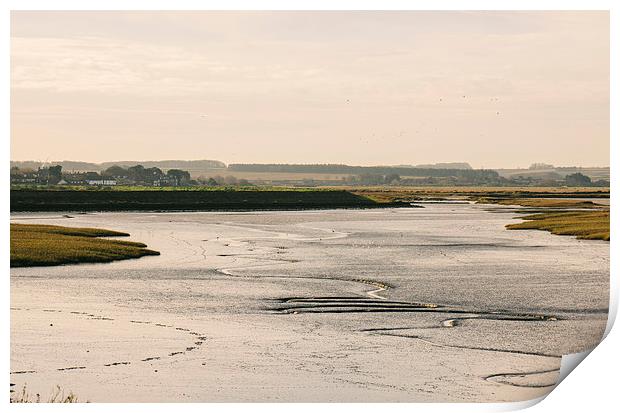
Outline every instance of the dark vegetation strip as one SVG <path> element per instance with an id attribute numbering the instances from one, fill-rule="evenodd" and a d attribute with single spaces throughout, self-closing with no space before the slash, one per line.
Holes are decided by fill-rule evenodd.
<path id="1" fill-rule="evenodd" d="M 159 255 L 159 252 L 147 249 L 145 244 L 141 243 L 119 240 L 104 239 L 100 237 L 119 236 L 126 236 L 130 234 L 102 229 L 84 228 L 74 228 L 45 225 L 10 224 L 10 267 L 46 266 L 82 263 L 98 263 L 133 258 L 137 258 L 148 255 Z"/>
<path id="2" fill-rule="evenodd" d="M 378 202 L 365 196 L 341 190 L 274 190 L 217 191 L 118 191 L 40 190 L 11 190 L 11 212 L 30 211 L 173 211 L 248 210 L 322 209 L 337 208 L 367 208 L 409 206 L 409 203 L 387 202 Z"/>

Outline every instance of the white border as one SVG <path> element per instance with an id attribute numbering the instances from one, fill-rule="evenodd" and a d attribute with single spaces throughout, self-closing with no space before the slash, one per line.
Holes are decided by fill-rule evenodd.
<path id="1" fill-rule="evenodd" d="M 338 0 L 299 0 L 295 1 L 285 0 L 178 0 L 92 0 L 88 1 L 72 0 L 7 0 L 8 9 L 13 10 L 611 10 L 614 0 L 505 0 L 501 1 L 493 0 Z"/>
<path id="2" fill-rule="evenodd" d="M 610 143 L 612 187 L 611 204 L 617 205 L 616 183 L 619 176 L 617 158 L 620 148 L 618 144 L 618 86 L 619 18 L 620 8 L 615 0 L 502 0 L 437 0 L 433 1 L 419 0 L 317 0 L 313 1 L 273 0 L 231 0 L 227 1 L 203 0 L 111 0 L 107 1 L 95 0 L 86 1 L 72 0 L 5 0 L 1 9 L 0 26 L 3 36 L 0 45 L 2 56 L 2 92 L 0 123 L 3 127 L 2 151 L 7 171 L 10 154 L 10 92 L 9 84 L 10 10 L 250 10 L 537 10 L 611 10 L 611 136 Z M 582 411 L 617 405 L 616 373 L 619 357 L 620 337 L 616 329 L 610 331 L 617 312 L 618 294 L 618 266 L 616 241 L 612 235 L 610 319 L 607 328 L 608 337 L 592 353 L 584 363 L 549 395 L 546 401 L 535 406 L 530 411 Z M 455 411 L 503 411 L 523 408 L 536 404 L 537 401 L 511 404 L 374 404 L 333 404 L 297 404 L 293 406 L 282 404 L 226 404 L 208 405 L 208 409 L 226 412 L 235 411 L 241 408 L 261 412 L 283 411 L 293 409 L 300 412 L 328 409 L 362 412 L 386 408 L 403 411 L 412 409 L 442 412 Z M 10 331 L 9 308 L 10 295 L 9 258 L 9 177 L 6 172 L 0 175 L 3 191 L 2 213 L 6 218 L 2 222 L 1 252 L 4 265 L 4 286 L 1 290 L 3 300 L 2 319 L 3 332 L 1 369 L 4 373 L 2 383 L 5 389 L 9 388 Z M 201 412 L 206 406 L 199 404 L 114 404 L 115 411 L 161 412 L 176 409 Z M 54 410 L 68 408 L 106 413 L 112 406 L 100 404 L 72 406 L 52 405 L 8 405 L 9 411 Z M 618 216 L 616 209 L 612 209 L 612 234 L 618 234 Z M 4 401 L 8 404 L 8 391 Z"/>

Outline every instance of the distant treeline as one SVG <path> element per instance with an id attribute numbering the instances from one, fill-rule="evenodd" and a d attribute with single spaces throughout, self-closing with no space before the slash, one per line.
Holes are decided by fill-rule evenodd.
<path id="1" fill-rule="evenodd" d="M 102 168 L 106 168 L 117 165 L 117 166 L 126 167 L 132 166 L 138 164 L 142 165 L 146 168 L 150 168 L 155 167 L 163 169 L 182 169 L 186 170 L 189 169 L 212 168 L 226 168 L 226 163 L 216 160 L 162 160 L 160 161 L 122 161 L 104 162 L 100 164 Z"/>
<path id="2" fill-rule="evenodd" d="M 340 164 L 229 164 L 228 169 L 232 171 L 255 172 L 275 172 L 298 173 L 324 173 L 361 175 L 365 174 L 386 175 L 395 174 L 401 176 L 447 177 L 461 177 L 476 180 L 488 180 L 499 179 L 499 175 L 495 170 L 470 169 L 446 169 L 407 167 L 369 166 L 355 166 Z"/>

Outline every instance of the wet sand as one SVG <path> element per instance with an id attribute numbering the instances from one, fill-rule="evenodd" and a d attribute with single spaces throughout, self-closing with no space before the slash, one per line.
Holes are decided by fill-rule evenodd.
<path id="1" fill-rule="evenodd" d="M 127 232 L 163 255 L 113 263 L 11 270 L 11 382 L 46 396 L 56 384 L 77 394 L 81 400 L 108 401 L 509 401 L 532 399 L 548 392 L 556 381 L 561 355 L 594 347 L 605 329 L 609 291 L 609 242 L 581 241 L 537 231 L 506 231 L 503 226 L 515 216 L 513 207 L 429 204 L 417 209 L 223 213 L 112 213 L 90 214 L 13 214 L 11 221 L 105 228 Z"/>

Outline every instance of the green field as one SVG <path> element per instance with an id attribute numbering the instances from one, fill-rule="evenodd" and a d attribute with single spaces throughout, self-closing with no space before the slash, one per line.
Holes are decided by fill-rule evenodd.
<path id="1" fill-rule="evenodd" d="M 66 264 L 109 262 L 122 259 L 137 258 L 148 255 L 159 255 L 159 252 L 146 249 L 146 245 L 142 243 L 118 240 L 104 239 L 100 237 L 112 237 L 126 236 L 130 234 L 102 229 L 84 228 L 74 228 L 46 225 L 10 224 L 10 267 L 46 266 Z"/>
<path id="2" fill-rule="evenodd" d="M 127 186 L 123 185 L 107 186 L 69 185 L 46 185 L 24 184 L 14 184 L 10 186 L 12 191 L 58 191 L 62 192 L 67 191 L 92 192 L 163 192 L 305 192 L 328 191 L 342 191 L 341 188 L 330 188 L 279 186 L 257 186 L 253 185 L 243 186 L 233 185 L 235 186 L 201 186 L 197 185 L 189 186 L 145 186 L 135 185 Z"/>

